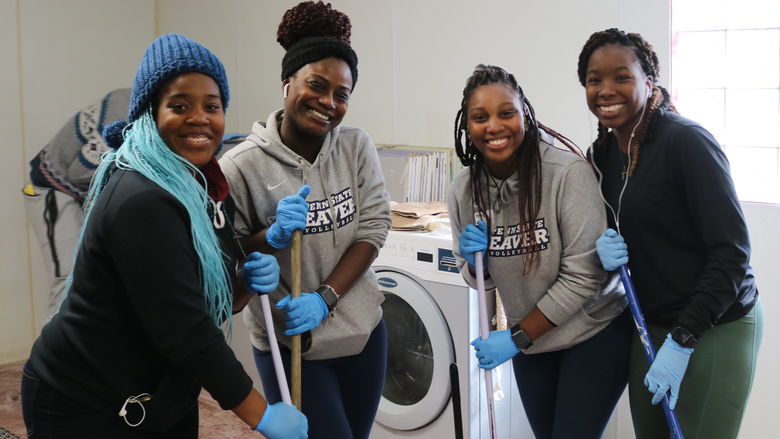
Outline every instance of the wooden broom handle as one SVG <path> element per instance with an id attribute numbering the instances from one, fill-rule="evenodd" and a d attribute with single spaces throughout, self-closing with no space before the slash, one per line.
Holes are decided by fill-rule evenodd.
<path id="1" fill-rule="evenodd" d="M 291 373 L 292 403 L 299 411 L 301 407 L 301 334 L 292 336 L 291 357 Z M 300 297 L 301 291 L 301 254 L 302 230 L 295 230 L 292 236 L 291 259 L 292 280 L 291 285 L 291 294 L 292 298 Z"/>

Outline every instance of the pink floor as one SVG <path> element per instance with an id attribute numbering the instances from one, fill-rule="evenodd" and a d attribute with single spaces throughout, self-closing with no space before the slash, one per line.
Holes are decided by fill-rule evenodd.
<path id="1" fill-rule="evenodd" d="M 230 411 L 223 411 L 213 399 L 204 390 L 200 398 L 200 439 L 234 438 L 239 439 L 256 439 L 262 437 L 257 433 L 252 431 Z M 19 392 L 22 362 L 8 365 L 0 366 L 0 426 L 22 438 L 26 438 L 25 429 L 21 414 Z"/>

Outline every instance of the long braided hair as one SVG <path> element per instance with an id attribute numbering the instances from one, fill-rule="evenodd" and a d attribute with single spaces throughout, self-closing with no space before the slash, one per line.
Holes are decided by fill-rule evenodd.
<path id="1" fill-rule="evenodd" d="M 524 137 L 512 164 L 514 172 L 518 173 L 521 190 L 519 197 L 519 212 L 520 224 L 524 225 L 538 217 L 542 193 L 541 180 L 541 155 L 539 147 L 541 129 L 561 141 L 573 153 L 583 156 L 576 145 L 566 137 L 547 127 L 537 120 L 533 108 L 513 75 L 501 67 L 479 64 L 468 79 L 464 89 L 460 108 L 456 115 L 454 126 L 454 135 L 456 152 L 462 164 L 469 167 L 470 180 L 472 197 L 479 216 L 487 221 L 488 229 L 492 230 L 491 217 L 486 214 L 492 204 L 489 191 L 484 188 L 491 176 L 484 157 L 475 146 L 468 133 L 468 109 L 469 101 L 474 91 L 481 86 L 493 84 L 503 84 L 515 91 L 521 104 L 525 130 Z M 535 250 L 523 255 L 523 276 L 529 275 L 538 264 L 539 257 Z"/>
<path id="2" fill-rule="evenodd" d="M 647 115 L 640 123 L 629 147 L 631 154 L 630 161 L 631 165 L 627 171 L 628 176 L 632 175 L 638 163 L 640 150 L 639 145 L 645 137 L 649 127 L 657 117 L 659 109 L 674 112 L 678 112 L 671 101 L 669 92 L 663 87 L 657 84 L 660 70 L 658 58 L 651 44 L 644 40 L 639 33 L 627 33 L 614 27 L 592 34 L 584 45 L 579 56 L 578 65 L 578 77 L 582 86 L 586 86 L 586 80 L 588 63 L 594 51 L 600 47 L 612 44 L 626 47 L 632 50 L 645 75 L 651 78 L 653 85 L 653 92 L 646 102 L 647 110 Z M 592 146 L 593 150 L 600 150 L 607 146 L 609 129 L 599 121 L 597 130 L 598 134 Z"/>

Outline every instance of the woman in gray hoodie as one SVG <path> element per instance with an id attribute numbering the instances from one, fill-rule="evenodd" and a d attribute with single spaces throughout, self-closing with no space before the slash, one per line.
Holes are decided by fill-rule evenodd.
<path id="1" fill-rule="evenodd" d="M 473 341 L 481 369 L 492 369 L 511 358 L 523 406 L 536 438 L 600 438 L 615 405 L 626 385 L 631 332 L 625 309 L 625 296 L 620 288 L 601 288 L 607 276 L 600 266 L 593 246 L 606 221 L 593 170 L 569 140 L 537 121 L 532 107 L 513 75 L 500 67 L 479 65 L 468 80 L 455 124 L 456 150 L 466 169 L 454 179 L 449 197 L 449 211 L 453 228 L 453 241 L 460 270 L 467 283 L 475 288 L 475 252 L 484 254 L 486 288 L 498 288 L 510 329 L 491 332 L 488 339 Z M 553 136 L 564 143 L 571 151 L 553 147 Z"/>
<path id="2" fill-rule="evenodd" d="M 390 225 L 389 198 L 386 192 L 375 146 L 364 130 L 340 125 L 357 79 L 357 56 L 349 45 L 350 27 L 349 17 L 321 2 L 304 2 L 286 11 L 278 31 L 278 40 L 287 51 L 282 63 L 282 90 L 285 108 L 272 112 L 265 123 L 256 122 L 248 139 L 225 155 L 220 162 L 236 202 L 237 211 L 235 228 L 251 249 L 275 253 L 281 266 L 281 286 L 270 295 L 283 359 L 289 375 L 290 336 L 302 333 L 302 411 L 309 416 L 310 438 L 368 438 L 380 399 L 386 368 L 386 334 L 380 305 L 384 299 L 370 266 L 384 242 Z M 266 397 L 273 402 L 280 400 L 279 389 L 274 377 L 266 328 L 260 303 L 252 299 L 245 313 Z M 293 230 L 303 229 L 302 250 L 301 298 L 290 299 L 291 270 L 289 246 Z"/>

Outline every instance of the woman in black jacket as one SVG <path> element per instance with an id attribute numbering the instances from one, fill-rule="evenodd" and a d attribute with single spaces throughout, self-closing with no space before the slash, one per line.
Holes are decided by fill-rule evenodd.
<path id="1" fill-rule="evenodd" d="M 610 271 L 629 263 L 640 304 L 659 354 L 649 369 L 638 338 L 633 342 L 629 379 L 629 392 L 635 431 L 638 438 L 669 437 L 663 412 L 658 403 L 668 392 L 671 408 L 675 407 L 685 438 L 736 438 L 752 384 L 763 327 L 763 316 L 753 273 L 749 264 L 750 248 L 747 229 L 730 175 L 728 162 L 716 139 L 700 125 L 677 114 L 666 90 L 657 84 L 659 68 L 654 48 L 638 34 L 611 29 L 594 33 L 585 44 L 579 57 L 578 74 L 590 109 L 599 120 L 598 137 L 588 153 L 598 172 L 610 227 L 597 241 L 597 249 L 604 268 Z"/>
<path id="2" fill-rule="evenodd" d="M 234 314 L 233 293 L 247 290 L 263 294 L 274 290 L 278 284 L 279 266 L 272 256 L 254 253 L 245 258 L 232 230 L 233 205 L 225 178 L 214 158 L 224 132 L 224 111 L 230 97 L 224 68 L 217 57 L 200 44 L 181 35 L 171 34 L 156 39 L 147 49 L 137 71 L 130 102 L 129 125 L 122 122 L 111 125 L 105 137 L 116 150 L 107 155 L 96 172 L 85 202 L 85 222 L 65 301 L 35 342 L 22 379 L 22 407 L 29 438 L 70 437 L 118 438 L 198 438 L 198 396 L 202 386 L 221 404 L 268 438 L 306 438 L 306 418 L 293 407 L 280 403 L 268 406 L 228 346 L 220 327 Z M 242 272 L 235 276 L 241 259 Z"/>

